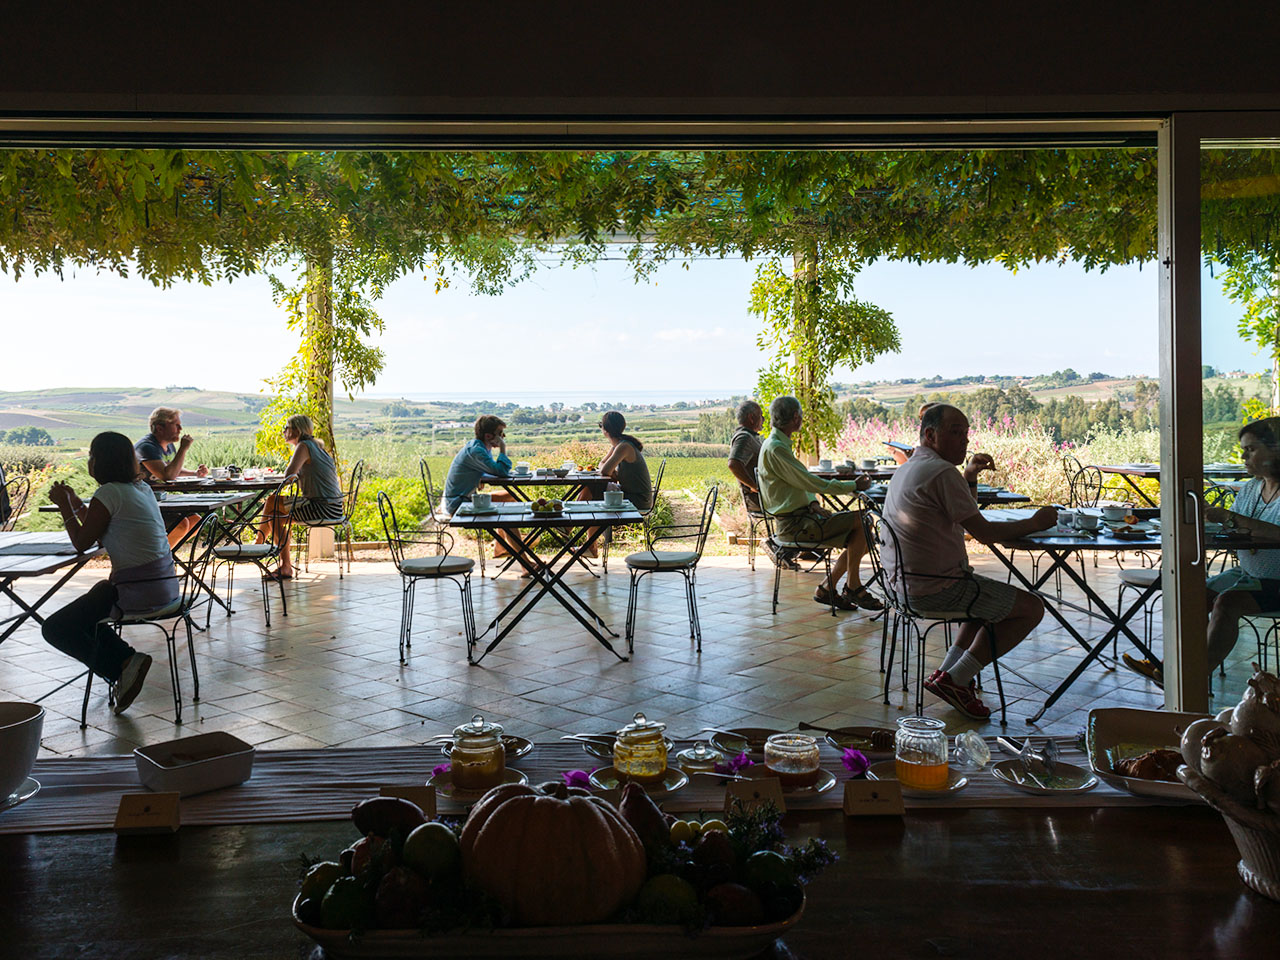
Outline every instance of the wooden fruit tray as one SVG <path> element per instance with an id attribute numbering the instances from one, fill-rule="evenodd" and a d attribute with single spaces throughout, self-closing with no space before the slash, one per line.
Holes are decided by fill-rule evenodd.
<path id="1" fill-rule="evenodd" d="M 791 916 L 775 923 L 746 927 L 712 927 L 692 937 L 680 926 L 615 924 L 497 929 L 426 935 L 416 930 L 373 930 L 352 941 L 346 931 L 313 927 L 298 920 L 295 900 L 293 912 L 294 925 L 323 948 L 329 958 L 455 958 L 459 960 L 496 960 L 510 957 L 525 958 L 558 956 L 610 960 L 621 958 L 660 957 L 669 960 L 684 958 L 721 958 L 725 960 L 746 960 L 757 955 L 801 920 L 805 903 Z"/>

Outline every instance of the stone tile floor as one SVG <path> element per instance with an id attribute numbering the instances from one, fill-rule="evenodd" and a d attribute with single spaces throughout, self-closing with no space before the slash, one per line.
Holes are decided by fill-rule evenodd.
<path id="1" fill-rule="evenodd" d="M 745 725 L 792 729 L 799 720 L 823 725 L 870 724 L 891 726 L 911 709 L 911 695 L 894 682 L 887 705 L 881 700 L 880 623 L 860 613 L 835 617 L 810 599 L 818 575 L 784 571 L 778 614 L 769 613 L 774 568 L 763 558 L 753 573 L 742 557 L 705 557 L 699 572 L 698 595 L 704 638 L 701 656 L 690 641 L 680 577 L 650 576 L 641 587 L 635 658 L 624 664 L 599 645 L 556 604 L 546 600 L 479 666 L 466 663 L 457 590 L 449 583 L 419 585 L 412 648 L 403 667 L 397 662 L 400 580 L 390 562 L 357 562 L 344 581 L 324 562 L 288 585 L 290 614 L 281 617 L 274 585 L 272 626 L 265 626 L 255 577 L 238 578 L 234 617 L 215 611 L 210 630 L 195 637 L 202 698 L 193 704 L 190 664 L 180 647 L 179 672 L 184 699 L 183 723 L 176 725 L 163 643 L 157 631 L 135 626 L 125 638 L 157 657 L 143 692 L 125 715 L 117 717 L 107 707 L 105 682 L 95 684 L 86 730 L 79 729 L 82 681 L 45 700 L 44 754 L 87 755 L 128 753 L 141 744 L 220 729 L 267 749 L 412 745 L 481 713 L 521 736 L 547 741 L 567 732 L 613 730 L 639 710 L 666 722 L 672 736 L 690 736 L 701 727 Z M 1073 734 L 1082 729 L 1089 709 L 1100 704 L 1159 708 L 1163 696 L 1149 681 L 1127 670 L 1093 666 L 1034 728 L 1025 723 L 1052 689 L 1078 662 L 1079 647 L 1047 616 L 1035 634 L 1003 659 L 1010 733 Z M 27 624 L 0 647 L 0 699 L 36 699 L 82 668 L 43 642 L 37 628 Z M 625 566 L 615 557 L 608 576 L 595 580 L 579 569 L 570 582 L 621 633 L 627 597 Z M 480 630 L 522 583 L 508 578 L 473 583 Z M 1224 689 L 1239 694 L 1256 653 L 1247 630 L 1231 661 Z M 975 725 L 926 693 L 925 711 L 946 721 L 952 733 L 973 725 L 990 734 L 1001 730 L 997 722 Z M 1089 572 L 1104 597 L 1115 597 L 1116 568 L 1106 559 Z M 55 604 L 105 576 L 105 570 L 84 570 L 55 598 Z M 944 640 L 939 629 L 930 640 L 927 671 L 940 659 Z M 976 569 L 998 576 L 995 558 L 974 554 Z M 43 589 L 37 580 L 21 584 L 24 597 Z M 988 704 L 995 705 L 994 683 L 988 682 Z"/>

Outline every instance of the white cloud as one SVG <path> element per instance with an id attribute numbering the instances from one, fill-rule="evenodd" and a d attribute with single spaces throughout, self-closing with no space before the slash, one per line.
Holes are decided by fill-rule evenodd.
<path id="1" fill-rule="evenodd" d="M 727 333 L 723 327 L 718 326 L 710 330 L 698 328 L 675 328 L 656 331 L 654 335 L 655 339 L 670 342 L 679 342 L 692 343 L 722 338 Z"/>

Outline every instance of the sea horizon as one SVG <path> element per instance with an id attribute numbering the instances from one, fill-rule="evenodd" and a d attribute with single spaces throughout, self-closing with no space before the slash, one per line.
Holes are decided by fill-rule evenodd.
<path id="1" fill-rule="evenodd" d="M 733 397 L 750 395 L 749 388 L 710 390 L 703 388 L 686 388 L 647 390 L 620 389 L 600 390 L 555 390 L 540 388 L 520 390 L 483 390 L 398 393 L 366 393 L 359 396 L 364 400 L 400 400 L 419 403 L 431 402 L 516 404 L 520 406 L 539 407 L 558 402 L 570 407 L 577 407 L 586 402 L 666 406 L 677 402 L 698 403 L 727 401 Z"/>

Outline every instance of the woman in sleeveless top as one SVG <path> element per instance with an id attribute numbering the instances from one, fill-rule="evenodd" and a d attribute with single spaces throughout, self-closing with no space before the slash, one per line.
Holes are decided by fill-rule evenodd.
<path id="1" fill-rule="evenodd" d="M 295 415 L 288 420 L 283 432 L 285 440 L 295 449 L 284 473 L 297 476 L 300 495 L 283 502 L 274 495 L 268 498 L 264 508 L 264 517 L 272 527 L 273 542 L 284 536 L 285 520 L 290 518 L 305 522 L 340 519 L 343 514 L 344 500 L 335 462 L 323 445 L 314 437 L 312 421 L 306 415 Z M 281 552 L 280 568 L 273 578 L 290 579 L 293 574 L 291 551 L 286 549 Z M 260 530 L 259 542 L 265 541 L 267 530 Z"/>
<path id="2" fill-rule="evenodd" d="M 66 483 L 55 483 L 49 493 L 50 500 L 57 505 L 72 543 L 81 552 L 100 542 L 107 551 L 112 565 L 109 579 L 95 584 L 89 591 L 46 618 L 42 635 L 51 645 L 77 659 L 115 686 L 115 714 L 120 714 L 134 701 L 145 679 L 153 658 L 135 650 L 102 620 L 120 613 L 148 613 L 175 606 L 181 593 L 162 517 L 153 492 L 139 478 L 141 469 L 131 441 L 121 433 L 107 432 L 95 436 L 89 448 L 88 472 L 100 484 L 87 506 Z"/>
<path id="3" fill-rule="evenodd" d="M 627 424 L 624 417 L 619 411 L 608 411 L 602 417 L 599 425 L 612 447 L 599 466 L 601 475 L 616 481 L 621 488 L 625 499 L 642 511 L 650 510 L 652 498 L 652 488 L 647 463 L 642 453 L 643 443 L 637 438 L 624 432 Z M 587 556 L 596 557 L 597 551 L 594 545 L 585 551 Z M 585 499 L 591 495 L 584 490 Z"/>

